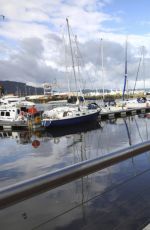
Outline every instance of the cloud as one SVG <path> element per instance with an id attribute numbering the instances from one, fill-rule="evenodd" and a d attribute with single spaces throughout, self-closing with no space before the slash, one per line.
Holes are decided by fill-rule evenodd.
<path id="1" fill-rule="evenodd" d="M 18 2 L 17 0 L 1 0 L 1 13 L 6 16 L 5 22 L 1 20 L 0 25 L 0 72 L 1 80 L 10 80 L 21 81 L 32 84 L 47 82 L 57 82 L 63 89 L 67 89 L 68 76 L 72 88 L 74 88 L 74 78 L 71 70 L 72 65 L 65 17 L 69 17 L 70 30 L 73 49 L 75 56 L 75 67 L 78 81 L 81 81 L 83 87 L 92 88 L 101 87 L 102 76 L 101 69 L 101 38 L 103 38 L 103 47 L 104 53 L 103 60 L 104 62 L 105 86 L 111 88 L 116 86 L 121 87 L 123 81 L 124 69 L 125 35 L 121 32 L 125 30 L 122 26 L 115 28 L 113 23 L 120 23 L 121 19 L 115 12 L 111 13 L 106 12 L 104 9 L 114 2 L 111 0 L 105 0 L 101 1 L 93 0 L 70 1 L 66 0 L 65 1 L 59 0 L 53 1 L 45 0 L 38 2 L 35 0 L 28 1 L 24 0 Z M 140 54 L 139 47 L 144 44 L 146 50 L 145 61 L 145 68 L 147 68 L 149 57 L 149 34 L 142 36 L 131 34 L 128 37 L 129 44 L 128 51 L 128 68 L 130 80 L 135 78 Z M 77 51 L 77 45 L 75 42 L 75 35 L 78 35 L 78 44 L 80 55 Z M 110 22 L 109 26 L 105 26 L 104 22 Z M 80 73 L 78 73 L 78 63 L 80 66 Z M 148 79 L 147 72 L 144 77 Z"/>

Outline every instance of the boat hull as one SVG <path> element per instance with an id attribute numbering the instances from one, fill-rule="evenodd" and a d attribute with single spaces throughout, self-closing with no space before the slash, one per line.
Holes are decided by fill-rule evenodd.
<path id="1" fill-rule="evenodd" d="M 92 122 L 97 120 L 99 113 L 99 111 L 97 111 L 97 112 L 89 114 L 82 116 L 76 117 L 72 117 L 65 119 L 43 119 L 42 122 L 42 126 L 47 127 L 45 128 L 52 127 L 60 127 L 65 126 L 76 125 L 81 124 L 87 122 Z"/>

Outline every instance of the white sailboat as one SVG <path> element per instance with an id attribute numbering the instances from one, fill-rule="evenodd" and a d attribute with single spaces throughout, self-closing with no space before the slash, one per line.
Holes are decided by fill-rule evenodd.
<path id="1" fill-rule="evenodd" d="M 129 109 L 138 108 L 142 108 L 149 107 L 150 105 L 150 101 L 147 100 L 145 96 L 137 98 L 138 99 L 133 99 L 125 100 L 126 83 L 127 81 L 127 42 L 126 40 L 126 45 L 125 66 L 125 76 L 123 92 L 123 100 L 122 104 L 124 108 Z M 137 81 L 138 77 L 141 64 L 142 61 L 143 63 L 143 69 L 144 67 L 144 50 L 142 50 L 141 55 L 139 62 L 138 68 L 135 81 L 133 92 L 133 96 L 134 95 Z M 144 92 L 145 90 L 145 78 L 144 80 Z"/>

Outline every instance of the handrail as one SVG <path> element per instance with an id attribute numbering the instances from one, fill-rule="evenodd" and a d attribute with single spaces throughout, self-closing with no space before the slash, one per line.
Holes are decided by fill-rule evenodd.
<path id="1" fill-rule="evenodd" d="M 150 150 L 150 142 L 148 141 L 147 141 L 124 149 L 113 152 L 104 156 L 81 162 L 64 168 L 56 171 L 52 173 L 48 173 L 29 180 L 24 181 L 7 187 L 0 190 L 0 209 L 4 208 L 31 197 L 46 191 L 57 187 L 72 181 L 78 178 L 88 175 L 97 171 L 103 169 L 112 165 L 119 162 Z"/>

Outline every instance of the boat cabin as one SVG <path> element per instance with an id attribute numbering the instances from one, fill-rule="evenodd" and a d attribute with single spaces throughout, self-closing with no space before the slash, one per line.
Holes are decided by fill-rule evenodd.
<path id="1" fill-rule="evenodd" d="M 22 118 L 20 117 L 22 116 L 21 113 L 24 112 L 26 112 L 20 108 L 10 107 L 1 107 L 0 110 L 0 121 L 16 121 Z"/>

